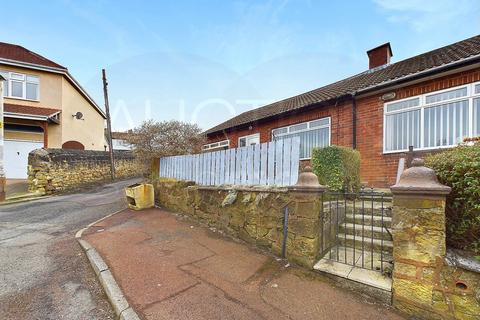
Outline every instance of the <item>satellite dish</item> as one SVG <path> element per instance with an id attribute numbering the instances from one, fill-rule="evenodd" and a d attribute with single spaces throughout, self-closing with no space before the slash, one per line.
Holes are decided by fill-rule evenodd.
<path id="1" fill-rule="evenodd" d="M 82 120 L 83 118 L 83 113 L 81 112 L 75 112 L 77 113 L 72 116 L 74 117 L 78 120 Z"/>

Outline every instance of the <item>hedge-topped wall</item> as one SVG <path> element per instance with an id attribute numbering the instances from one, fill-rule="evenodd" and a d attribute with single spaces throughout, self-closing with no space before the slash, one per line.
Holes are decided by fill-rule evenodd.
<path id="1" fill-rule="evenodd" d="M 110 163 L 109 153 L 101 151 L 74 150 L 56 149 L 38 149 L 33 151 L 29 155 L 28 175 L 29 187 L 29 191 L 44 194 L 50 194 L 59 193 L 76 189 L 82 187 L 111 182 Z M 117 151 L 114 153 L 115 161 L 116 177 L 120 179 L 130 177 L 141 176 L 145 170 L 145 166 L 135 159 L 134 153 L 127 151 Z"/>

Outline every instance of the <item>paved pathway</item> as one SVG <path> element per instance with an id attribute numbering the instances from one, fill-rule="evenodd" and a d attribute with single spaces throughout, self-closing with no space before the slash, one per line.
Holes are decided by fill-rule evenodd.
<path id="1" fill-rule="evenodd" d="M 359 295 L 335 286 L 332 281 L 317 274 L 293 267 L 285 267 L 285 262 L 277 260 L 242 243 L 231 240 L 218 233 L 158 209 L 137 212 L 126 210 L 111 217 L 88 229 L 84 236 L 100 253 L 109 266 L 131 305 L 146 319 L 342 319 L 402 319 L 390 309 L 367 300 Z"/>
<path id="2" fill-rule="evenodd" d="M 114 314 L 84 254 L 74 237 L 77 230 L 98 219 L 126 207 L 122 188 L 134 181 L 130 180 L 109 185 L 87 192 L 44 199 L 31 202 L 0 207 L 0 319 L 89 319 L 114 319 Z"/>

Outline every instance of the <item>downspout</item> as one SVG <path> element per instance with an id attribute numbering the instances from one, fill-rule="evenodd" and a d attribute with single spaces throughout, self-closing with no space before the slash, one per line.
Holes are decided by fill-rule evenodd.
<path id="1" fill-rule="evenodd" d="M 357 148 L 357 109 L 356 96 L 356 92 L 355 92 L 351 94 L 352 100 L 352 148 L 355 149 Z"/>

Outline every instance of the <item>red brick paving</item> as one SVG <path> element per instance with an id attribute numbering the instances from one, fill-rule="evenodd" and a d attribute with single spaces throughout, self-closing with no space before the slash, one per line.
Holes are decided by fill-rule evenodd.
<path id="1" fill-rule="evenodd" d="M 152 209 L 139 212 L 126 210 L 107 219 L 89 229 L 84 236 L 100 253 L 110 267 L 129 302 L 144 319 L 360 319 L 403 319 L 388 308 L 362 300 L 359 295 L 337 287 L 329 279 L 295 267 L 284 268 L 283 263 L 242 243 L 234 241 L 222 235 L 158 209 Z"/>

